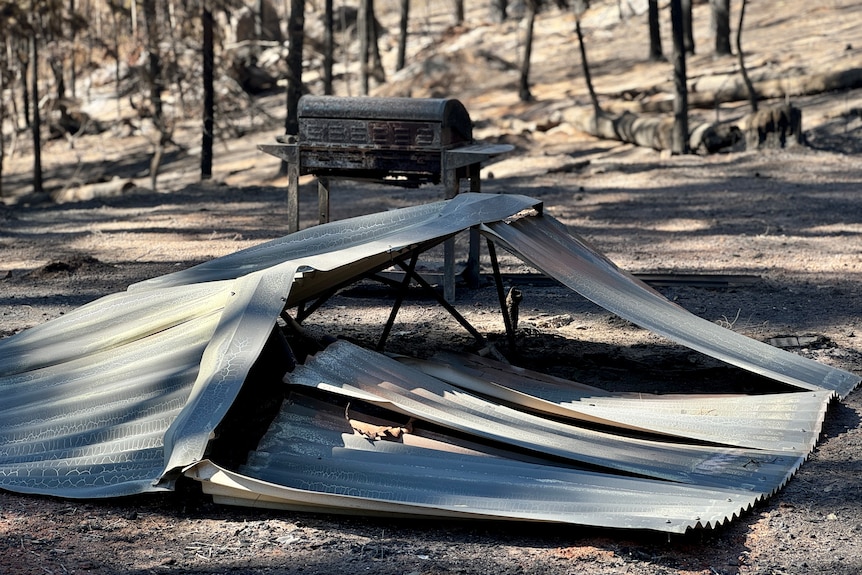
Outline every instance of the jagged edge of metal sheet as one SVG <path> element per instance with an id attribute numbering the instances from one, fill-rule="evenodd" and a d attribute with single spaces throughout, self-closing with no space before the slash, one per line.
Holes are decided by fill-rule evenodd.
<path id="1" fill-rule="evenodd" d="M 484 224 L 481 229 L 484 234 L 522 259 L 591 301 L 629 321 L 692 349 L 763 376 L 803 389 L 832 391 L 843 400 L 862 380 L 858 375 L 799 356 L 747 337 L 696 316 L 663 296 L 630 274 L 622 270 L 582 239 L 569 232 L 561 223 L 546 215 L 522 217 L 508 221 Z"/>
<path id="2" fill-rule="evenodd" d="M 628 430 L 752 449 L 810 451 L 817 442 L 832 393 L 827 391 L 743 396 L 650 395 L 641 393 L 637 398 L 605 393 L 596 395 L 574 382 L 554 382 L 553 387 L 528 369 L 511 370 L 511 366 L 483 358 L 484 371 L 468 366 L 470 359 L 450 353 L 437 353 L 428 361 L 397 355 L 395 359 L 436 378 L 487 397 L 521 406 L 532 411 Z M 786 417 L 764 419 L 765 412 L 773 408 Z M 711 413 L 696 417 L 696 412 L 707 406 L 703 402 L 708 402 Z M 680 418 L 692 425 L 680 425 Z M 769 422 L 775 422 L 761 430 Z"/>
<path id="3" fill-rule="evenodd" d="M 407 445 L 411 432 L 403 436 L 404 443 L 371 440 L 352 432 L 341 414 L 334 406 L 292 395 L 247 463 L 231 476 L 232 489 L 226 489 L 225 478 L 214 478 L 209 463 L 186 472 L 204 483 L 203 488 L 220 502 L 255 506 L 260 505 L 306 511 L 365 512 L 450 516 L 558 522 L 618 528 L 633 528 L 682 533 L 689 529 L 723 523 L 757 502 L 751 493 L 619 476 L 510 459 L 503 450 L 494 454 L 453 452 L 440 438 Z M 440 483 L 427 476 L 431 473 L 472 484 L 474 495 L 458 488 L 452 494 L 439 489 Z M 506 476 L 535 496 L 537 491 L 565 487 L 561 494 L 545 493 L 543 497 L 522 499 L 512 495 Z M 579 492 L 591 499 L 606 491 L 612 499 L 602 512 L 589 510 L 597 504 L 576 497 Z M 352 482 L 360 475 L 376 476 L 382 472 L 380 489 Z M 479 497 L 485 505 L 470 504 L 458 497 Z M 384 494 L 399 490 L 397 476 L 407 491 L 398 496 Z M 708 511 L 696 503 L 698 496 L 709 502 Z M 663 510 L 661 516 L 648 510 L 654 505 Z M 481 494 L 484 485 L 494 489 L 486 496 Z M 472 479 L 461 476 L 468 469 Z M 440 497 L 451 500 L 444 505 Z M 565 500 L 564 494 L 576 496 Z"/>
<path id="4" fill-rule="evenodd" d="M 339 340 L 297 367 L 284 377 L 286 382 L 358 399 L 459 432 L 518 447 L 536 453 L 619 473 L 705 486 L 725 486 L 729 476 L 736 473 L 738 486 L 763 495 L 770 495 L 782 487 L 803 462 L 807 454 L 671 443 L 621 436 L 562 423 L 493 403 L 403 365 L 387 357 Z"/>

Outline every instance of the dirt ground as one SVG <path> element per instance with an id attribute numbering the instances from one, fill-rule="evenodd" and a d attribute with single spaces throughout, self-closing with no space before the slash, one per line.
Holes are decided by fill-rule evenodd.
<path id="1" fill-rule="evenodd" d="M 534 78 L 537 101 L 528 106 L 517 103 L 512 73 L 484 71 L 501 85 L 484 91 L 466 84 L 451 86 L 472 113 L 479 136 L 517 142 L 517 153 L 483 170 L 483 192 L 524 194 L 543 200 L 546 211 L 584 236 L 626 270 L 640 273 L 745 275 L 736 281 L 711 287 L 681 281 L 658 289 L 691 312 L 759 340 L 800 337 L 788 350 L 862 374 L 862 283 L 862 90 L 798 97 L 808 145 L 788 150 L 680 157 L 589 138 L 562 124 L 545 131 L 537 128 L 567 97 L 582 98 L 579 75 L 560 78 L 552 53 L 572 37 L 556 38 L 553 13 L 540 20 L 549 31 L 538 47 Z M 862 397 L 858 390 L 830 408 L 818 448 L 782 491 L 726 526 L 683 536 L 521 523 L 392 520 L 262 511 L 213 505 L 191 482 L 174 493 L 101 501 L 72 501 L 0 492 L 0 574 L 72 573 L 115 574 L 185 573 L 454 574 L 851 574 L 862 572 Z M 219 147 L 214 181 L 198 183 L 194 148 L 170 156 L 157 194 L 139 176 L 148 159 L 147 134 L 81 139 L 72 151 L 64 141 L 46 144 L 50 188 L 73 198 L 72 179 L 98 168 L 142 184 L 123 193 L 64 203 L 28 193 L 28 157 L 16 157 L 4 179 L 9 196 L 0 207 L 0 336 L 5 337 L 135 283 L 285 234 L 284 181 L 275 177 L 277 163 L 254 150 L 278 132 L 278 121 Z M 514 257 L 502 258 L 507 277 L 524 292 L 515 362 L 609 389 L 671 390 L 746 389 L 746 376 L 620 320 L 563 289 L 534 278 Z M 758 60 L 789 69 L 862 53 L 862 21 L 847 25 L 849 1 L 808 8 L 796 1 L 780 3 L 783 11 L 801 11 L 820 26 L 803 35 L 775 15 L 774 3 L 749 5 L 751 29 L 772 30 L 746 42 Z M 341 293 L 305 323 L 310 329 L 373 344 L 387 315 L 392 294 L 367 284 Z M 432 349 L 466 349 L 472 339 L 428 299 L 416 293 L 398 316 L 388 350 L 424 356 Z M 415 191 L 339 182 L 333 193 L 333 219 L 440 199 L 441 191 L 431 186 Z M 609 62 L 646 36 L 640 19 L 618 34 L 597 20 L 590 23 L 600 91 L 607 94 L 618 76 Z M 492 286 L 459 290 L 456 306 L 481 331 L 496 339 L 504 332 Z M 305 181 L 301 193 L 302 224 L 313 223 L 314 182 Z M 696 71 L 732 66 L 732 62 L 713 62 L 703 51 L 690 65 Z M 442 265 L 434 252 L 419 265 L 432 272 Z M 493 41 L 516 42 L 517 29 L 512 25 Z M 696 30 L 707 26 L 706 6 L 698 6 Z M 777 36 L 794 39 L 779 53 L 772 47 Z M 258 104 L 276 110 L 283 100 L 274 96 Z M 641 86 L 656 72 L 641 69 Z"/>

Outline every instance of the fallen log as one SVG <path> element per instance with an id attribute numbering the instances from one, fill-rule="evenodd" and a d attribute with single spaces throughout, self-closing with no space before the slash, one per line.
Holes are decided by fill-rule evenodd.
<path id="1" fill-rule="evenodd" d="M 672 141 L 673 118 L 664 116 L 641 116 L 627 111 L 617 115 L 605 112 L 595 116 L 591 109 L 574 109 L 566 112 L 563 117 L 579 130 L 599 138 L 619 141 L 657 150 L 672 150 Z M 689 145 L 692 152 L 702 154 L 713 153 L 733 146 L 742 140 L 742 134 L 737 126 L 730 124 L 699 123 L 690 125 L 689 138 Z"/>
<path id="2" fill-rule="evenodd" d="M 813 95 L 838 90 L 862 88 L 862 68 L 850 68 L 852 69 L 793 77 L 768 78 L 753 82 L 754 90 L 760 100 Z M 723 103 L 746 101 L 748 97 L 747 89 L 741 76 L 718 75 L 705 77 L 690 83 L 688 95 L 688 103 L 690 108 L 712 109 Z M 668 113 L 673 111 L 673 101 L 669 89 L 659 91 L 666 94 L 667 98 L 625 103 L 625 107 L 631 111 L 647 113 Z"/>

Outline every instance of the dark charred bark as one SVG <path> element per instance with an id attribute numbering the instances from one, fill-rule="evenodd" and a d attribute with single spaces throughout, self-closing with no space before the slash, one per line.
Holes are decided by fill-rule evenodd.
<path id="1" fill-rule="evenodd" d="M 360 0 L 357 18 L 357 32 L 359 36 L 359 58 L 360 72 L 361 92 L 364 96 L 369 94 L 369 53 L 370 37 L 371 33 L 369 23 L 371 19 L 373 27 L 373 19 L 369 18 L 369 8 L 370 0 Z"/>
<path id="2" fill-rule="evenodd" d="M 659 9 L 658 0 L 648 0 L 648 21 L 650 41 L 650 60 L 657 61 L 661 61 L 665 60 L 663 53 L 662 47 L 660 30 Z"/>
<path id="3" fill-rule="evenodd" d="M 20 68 L 23 71 L 21 75 L 22 80 L 21 84 L 22 90 L 22 102 L 26 129 L 31 128 L 32 122 L 32 118 L 30 109 L 31 105 L 31 100 L 30 87 L 27 78 L 27 72 L 29 68 L 31 47 L 29 37 L 25 37 L 20 40 L 19 50 L 17 49 Z"/>
<path id="4" fill-rule="evenodd" d="M 302 72 L 304 29 L 304 0 L 291 0 L 288 22 L 288 40 L 289 44 L 287 86 L 286 93 L 286 104 L 285 135 L 297 135 L 299 131 L 298 120 L 298 103 L 302 93 Z M 283 161 L 279 172 L 282 176 L 288 174 L 288 163 Z"/>
<path id="5" fill-rule="evenodd" d="M 535 20 L 537 9 L 537 2 L 534 0 L 527 1 L 527 23 L 523 58 L 519 83 L 519 97 L 521 101 L 527 102 L 532 100 L 532 95 L 529 86 L 529 79 L 531 55 Z"/>
<path id="6" fill-rule="evenodd" d="M 687 80 L 684 41 L 684 35 L 681 0 L 670 0 L 673 43 L 674 84 L 675 91 L 674 108 L 674 121 L 672 153 L 679 154 L 689 153 L 688 123 Z"/>
<path id="7" fill-rule="evenodd" d="M 601 109 L 599 105 L 597 96 L 592 82 L 590 69 L 588 63 L 584 40 L 580 24 L 579 16 L 575 21 L 576 34 L 578 38 L 580 52 L 584 77 L 590 97 L 594 114 L 597 119 L 601 113 Z"/>
<path id="8" fill-rule="evenodd" d="M 41 157 L 41 117 L 38 104 L 39 98 L 38 75 L 39 43 L 38 32 L 42 27 L 40 22 L 34 22 L 30 38 L 30 58 L 32 65 L 32 85 L 31 92 L 33 100 L 32 111 L 33 116 L 31 124 L 34 156 L 33 173 L 33 191 L 38 194 L 43 192 L 43 183 Z M 31 18 L 38 19 L 35 2 L 31 0 Z"/>
<path id="9" fill-rule="evenodd" d="M 167 125 L 165 120 L 161 95 L 163 89 L 162 66 L 160 51 L 160 38 L 159 25 L 157 17 L 156 0 L 144 0 L 143 5 L 147 38 L 147 46 L 149 54 L 148 71 L 149 75 L 150 99 L 152 118 L 153 123 L 159 133 L 158 141 L 155 146 L 155 151 L 150 163 L 150 172 L 151 188 L 157 191 L 157 178 L 165 147 L 170 139 Z"/>
<path id="10" fill-rule="evenodd" d="M 686 54 L 692 55 L 695 54 L 695 43 L 693 35 L 693 23 L 692 0 L 682 0 L 681 4 L 682 10 L 682 22 L 684 34 L 684 45 Z"/>
<path id="11" fill-rule="evenodd" d="M 330 95 L 333 93 L 333 77 L 334 55 L 334 15 L 333 0 L 325 0 L 324 7 L 324 42 L 323 65 L 323 73 L 324 95 Z"/>
<path id="12" fill-rule="evenodd" d="M 401 0 L 400 5 L 400 14 L 399 37 L 398 51 L 397 55 L 396 70 L 400 70 L 404 68 L 406 55 L 406 45 L 408 32 L 409 10 L 409 0 Z"/>
<path id="13" fill-rule="evenodd" d="M 201 180 L 212 178 L 214 117 L 214 57 L 213 16 L 211 6 L 207 0 L 202 3 L 202 19 L 203 41 L 202 51 L 203 61 L 203 93 L 204 97 L 203 108 L 203 119 L 201 165 Z"/>
<path id="14" fill-rule="evenodd" d="M 711 23 L 715 41 L 715 54 L 719 56 L 731 55 L 730 32 L 730 0 L 710 0 L 711 10 Z"/>
<path id="15" fill-rule="evenodd" d="M 736 45 L 738 61 L 741 73 L 747 92 L 752 114 L 757 113 L 758 109 L 758 99 L 754 87 L 745 67 L 744 56 L 742 48 L 741 41 L 746 4 L 748 0 L 742 0 L 736 37 Z"/>

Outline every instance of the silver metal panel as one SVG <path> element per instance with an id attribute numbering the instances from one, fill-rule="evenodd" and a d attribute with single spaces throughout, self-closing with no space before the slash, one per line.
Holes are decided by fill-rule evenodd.
<path id="1" fill-rule="evenodd" d="M 587 524 L 607 527 L 648 529 L 680 533 L 697 526 L 713 526 L 725 522 L 753 504 L 759 497 L 738 489 L 707 488 L 639 478 L 616 476 L 565 467 L 556 464 L 523 462 L 513 456 L 508 458 L 479 453 L 454 453 L 439 445 L 414 446 L 392 441 L 372 441 L 353 433 L 336 407 L 307 398 L 292 396 L 247 464 L 232 477 L 237 488 L 245 477 L 268 483 L 266 506 L 309 510 L 312 500 L 317 510 L 446 516 L 464 516 Z M 231 494 L 235 504 L 254 504 L 263 488 L 257 484 L 244 494 L 238 489 Z"/>
<path id="2" fill-rule="evenodd" d="M 690 395 L 612 394 L 563 380 L 558 380 L 524 369 L 514 369 L 508 365 L 481 358 L 474 359 L 450 353 L 440 353 L 430 361 L 398 357 L 399 361 L 434 377 L 482 395 L 536 412 L 574 420 L 635 431 L 732 446 L 783 451 L 807 452 L 815 445 L 832 393 L 827 391 L 755 395 Z"/>
<path id="3" fill-rule="evenodd" d="M 502 219 L 537 204 L 535 200 L 519 196 L 468 195 L 450 203 L 443 202 L 325 225 L 181 272 L 132 286 L 128 292 L 107 296 L 52 321 L 0 341 L 0 391 L 5 399 L 0 407 L 0 488 L 72 497 L 124 495 L 168 486 L 181 468 L 202 458 L 212 433 L 229 408 L 292 292 L 307 293 L 330 287 L 391 260 L 396 255 L 491 219 Z"/>
<path id="4" fill-rule="evenodd" d="M 501 223 L 541 204 L 527 197 L 462 194 L 453 200 L 323 225 L 183 271 L 131 286 L 127 293 L 109 296 L 41 326 L 0 341 L 0 488 L 70 497 L 116 496 L 167 487 L 183 467 L 228 500 L 262 501 L 268 504 L 429 515 L 498 517 L 683 531 L 693 526 L 721 523 L 780 487 L 804 460 L 819 426 L 827 394 L 845 395 L 859 383 L 859 377 L 758 343 L 692 316 L 623 272 L 546 217 L 525 217 L 510 224 Z M 211 436 L 239 392 L 282 308 L 300 298 L 359 276 L 413 250 L 420 250 L 478 224 L 524 259 L 612 311 L 703 352 L 810 391 L 761 401 L 728 398 L 716 403 L 726 424 L 736 409 L 759 411 L 762 425 L 722 435 L 724 423 L 690 433 L 698 417 L 663 423 L 642 414 L 643 403 L 539 375 L 520 376 L 525 385 L 495 379 L 473 382 L 484 396 L 503 395 L 492 401 L 387 358 L 341 341 L 290 373 L 290 382 L 365 401 L 436 425 L 459 440 L 411 434 L 398 446 L 318 430 L 314 425 L 294 425 L 309 441 L 281 440 L 282 420 L 277 420 L 262 450 L 250 462 L 246 471 L 286 483 L 282 486 L 200 464 Z M 665 415 L 704 407 L 691 397 L 653 404 Z M 285 465 L 326 449 L 324 462 L 302 461 L 307 473 L 280 475 Z M 535 412 L 535 406 L 577 414 L 565 423 Z M 642 431 L 676 436 L 674 442 L 631 437 Z M 577 418 L 617 428 L 600 432 L 582 427 Z M 681 440 L 691 438 L 729 445 L 697 446 Z M 486 366 L 470 367 L 484 377 L 493 372 Z M 796 424 L 807 431 L 795 435 L 787 429 Z M 417 479 L 402 475 L 415 468 Z"/>
<path id="5" fill-rule="evenodd" d="M 620 434 L 598 431 L 555 421 L 488 401 L 381 355 L 339 340 L 285 377 L 287 382 L 362 400 L 451 430 L 575 464 L 591 466 L 614 472 L 701 486 L 742 489 L 766 496 L 779 489 L 803 462 L 807 452 L 798 453 L 673 443 L 635 438 Z"/>
<path id="6" fill-rule="evenodd" d="M 15 491 L 81 498 L 125 495 L 153 490 L 164 469 L 163 437 L 170 424 L 183 408 L 198 371 L 200 359 L 214 329 L 217 316 L 210 314 L 146 337 L 41 368 L 0 377 L 0 393 L 4 399 L 0 411 L 0 487 Z"/>
<path id="7" fill-rule="evenodd" d="M 784 351 L 734 332 L 692 314 L 669 300 L 630 274 L 621 270 L 582 239 L 571 234 L 558 222 L 547 217 L 524 217 L 511 222 L 498 222 L 486 225 L 485 231 L 491 238 L 504 244 L 523 259 L 588 299 L 625 319 L 697 351 L 753 372 L 803 389 L 814 390 L 829 390 L 843 398 L 860 383 L 859 376 Z"/>
<path id="8" fill-rule="evenodd" d="M 541 202 L 525 196 L 464 193 L 450 200 L 415 206 L 328 223 L 310 228 L 174 273 L 134 284 L 128 289 L 135 292 L 172 286 L 232 279 L 288 261 L 294 262 L 301 272 L 310 271 L 327 272 L 342 268 L 348 277 L 360 277 L 370 267 L 365 260 L 384 261 L 422 244 L 437 243 L 454 234 L 484 222 L 497 221 L 513 216 L 519 212 L 540 206 Z"/>

